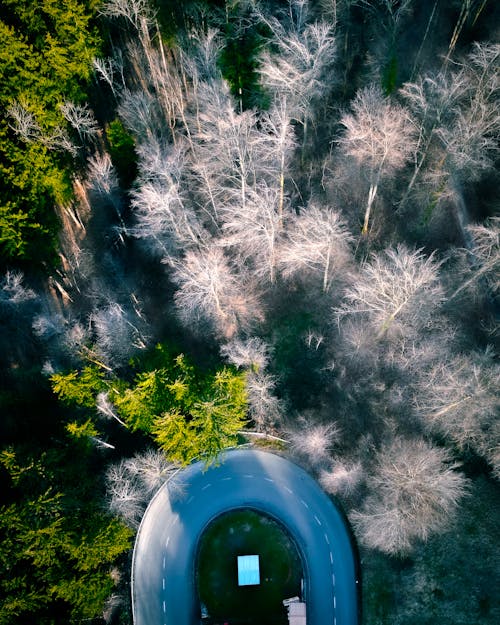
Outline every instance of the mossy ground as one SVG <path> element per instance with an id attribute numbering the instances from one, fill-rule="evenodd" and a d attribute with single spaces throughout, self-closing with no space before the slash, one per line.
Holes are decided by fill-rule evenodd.
<path id="1" fill-rule="evenodd" d="M 282 604 L 282 599 L 299 595 L 302 575 L 301 561 L 294 543 L 282 527 L 268 516 L 249 510 L 237 510 L 220 516 L 208 527 L 201 540 L 198 554 L 197 567 L 198 588 L 200 599 L 206 606 L 211 617 L 222 622 L 243 623 L 250 625 L 287 625 L 286 611 Z M 261 584 L 257 586 L 238 586 L 237 563 L 237 555 L 259 555 Z"/>

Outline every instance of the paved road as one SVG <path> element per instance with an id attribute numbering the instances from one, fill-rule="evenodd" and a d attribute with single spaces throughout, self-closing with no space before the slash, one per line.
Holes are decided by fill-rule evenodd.
<path id="1" fill-rule="evenodd" d="M 298 466 L 271 453 L 246 449 L 228 451 L 222 457 L 222 465 L 205 470 L 202 463 L 193 464 L 178 474 L 185 488 L 181 497 L 166 485 L 155 495 L 145 514 L 138 533 L 134 550 L 132 596 L 135 625 L 199 625 L 193 566 L 197 542 L 205 527 L 215 516 L 230 509 L 247 506 L 267 513 L 282 521 L 299 546 L 306 565 L 307 625 L 358 625 L 357 598 L 357 583 L 355 579 L 355 562 L 348 533 L 341 514 L 313 479 Z"/>

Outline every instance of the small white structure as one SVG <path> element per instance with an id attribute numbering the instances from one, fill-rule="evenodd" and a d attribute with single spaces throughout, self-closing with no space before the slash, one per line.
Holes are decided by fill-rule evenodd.
<path id="1" fill-rule="evenodd" d="M 238 586 L 256 585 L 260 584 L 259 555 L 249 555 L 245 556 L 237 556 L 238 566 Z"/>
<path id="2" fill-rule="evenodd" d="M 306 603 L 300 601 L 299 597 L 295 597 L 283 601 L 283 605 L 287 607 L 288 613 L 288 621 L 289 625 L 306 625 Z"/>

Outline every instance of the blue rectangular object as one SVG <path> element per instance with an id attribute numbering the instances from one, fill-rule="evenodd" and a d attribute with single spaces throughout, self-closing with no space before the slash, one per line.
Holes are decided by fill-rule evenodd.
<path id="1" fill-rule="evenodd" d="M 247 556 L 237 556 L 238 564 L 238 586 L 255 585 L 260 585 L 259 555 L 249 555 Z"/>

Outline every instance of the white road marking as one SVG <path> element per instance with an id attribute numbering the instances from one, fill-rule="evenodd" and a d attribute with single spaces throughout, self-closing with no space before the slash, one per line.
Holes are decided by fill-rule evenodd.
<path id="1" fill-rule="evenodd" d="M 163 560 L 163 569 L 167 568 L 166 567 L 166 558 L 164 555 Z"/>
<path id="2" fill-rule="evenodd" d="M 231 481 L 232 479 L 232 477 L 226 477 L 222 478 L 222 481 Z"/>
<path id="3" fill-rule="evenodd" d="M 162 581 L 162 589 L 165 590 L 165 578 L 163 578 Z"/>
<path id="4" fill-rule="evenodd" d="M 194 496 L 192 496 L 188 499 L 187 504 L 189 504 L 194 500 Z"/>
<path id="5" fill-rule="evenodd" d="M 329 557 L 330 555 L 330 561 L 332 565 L 333 563 L 333 555 L 331 551 L 330 550 Z"/>
<path id="6" fill-rule="evenodd" d="M 320 520 L 317 516 L 318 515 L 314 515 L 314 517 L 318 525 L 321 526 L 322 524 Z"/>
<path id="7" fill-rule="evenodd" d="M 332 583 L 335 588 L 335 581 L 336 583 L 335 575 L 336 574 L 332 573 Z"/>
<path id="8" fill-rule="evenodd" d="M 211 488 L 211 483 L 208 484 L 202 487 L 202 490 L 205 490 L 209 488 L 210 486 Z"/>
<path id="9" fill-rule="evenodd" d="M 254 478 L 254 475 L 250 474 L 244 474 L 243 477 L 248 478 Z"/>
<path id="10" fill-rule="evenodd" d="M 284 489 L 290 494 L 292 494 L 292 490 L 286 486 L 284 486 Z"/>
<path id="11" fill-rule="evenodd" d="M 307 503 L 302 499 L 300 500 L 302 504 L 303 504 L 306 509 L 309 509 L 309 507 Z"/>
<path id="12" fill-rule="evenodd" d="M 274 483 L 274 479 L 273 479 L 266 477 L 263 479 L 269 482 Z"/>
<path id="13" fill-rule="evenodd" d="M 164 600 L 163 603 L 163 612 L 166 613 L 166 604 Z"/>
<path id="14" fill-rule="evenodd" d="M 330 545 L 330 543 L 327 533 L 324 533 L 325 540 L 328 545 Z"/>
<path id="15" fill-rule="evenodd" d="M 179 519 L 179 517 L 177 516 L 175 516 L 171 524 L 171 527 L 175 526 L 177 523 Z"/>
<path id="16" fill-rule="evenodd" d="M 165 543 L 165 547 L 168 548 L 169 543 L 170 539 L 170 535 L 169 538 L 168 536 Z"/>
<path id="17" fill-rule="evenodd" d="M 336 596 L 334 595 L 333 601 L 334 609 L 336 609 Z"/>

